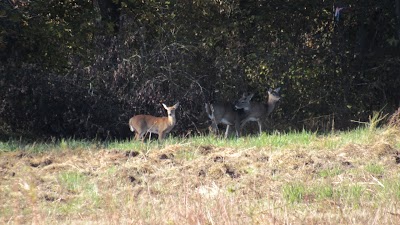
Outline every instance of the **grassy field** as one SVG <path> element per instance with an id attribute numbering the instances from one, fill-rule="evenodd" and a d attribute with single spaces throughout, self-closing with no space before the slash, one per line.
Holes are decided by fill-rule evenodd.
<path id="1" fill-rule="evenodd" d="M 209 136 L 186 138 L 169 138 L 162 143 L 154 142 L 143 143 L 132 141 L 102 143 L 74 140 L 65 140 L 42 143 L 25 144 L 20 141 L 0 142 L 0 224 L 209 224 L 400 224 L 400 130 L 395 128 L 383 128 L 367 127 L 345 132 L 340 132 L 322 135 L 305 131 L 227 139 Z"/>

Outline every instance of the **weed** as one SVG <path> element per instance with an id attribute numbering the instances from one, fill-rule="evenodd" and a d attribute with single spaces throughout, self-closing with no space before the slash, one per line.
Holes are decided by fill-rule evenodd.
<path id="1" fill-rule="evenodd" d="M 369 121 L 368 125 L 369 131 L 373 131 L 378 127 L 379 123 L 385 119 L 388 115 L 389 114 L 383 114 L 382 110 L 378 112 L 376 111 L 374 111 L 372 116 L 369 116 Z"/>
<path id="2" fill-rule="evenodd" d="M 324 178 L 333 177 L 338 175 L 342 173 L 343 171 L 343 170 L 337 167 L 333 167 L 335 168 L 328 169 L 324 169 L 318 172 L 318 176 L 322 178 Z"/>
<path id="3" fill-rule="evenodd" d="M 78 172 L 62 172 L 59 176 L 59 181 L 62 187 L 63 187 L 69 191 L 74 192 L 82 191 L 81 190 L 82 188 L 84 183 L 86 182 L 86 176 Z"/>
<path id="4" fill-rule="evenodd" d="M 366 165 L 365 168 L 366 171 L 376 176 L 382 176 L 384 172 L 384 167 L 381 165 L 374 163 L 370 163 Z"/>
<path id="5" fill-rule="evenodd" d="M 282 187 L 283 196 L 285 200 L 292 204 L 301 202 L 306 193 L 306 189 L 304 185 L 300 183 L 290 183 L 292 184 L 287 184 Z"/>
<path id="6" fill-rule="evenodd" d="M 396 199 L 400 200 L 400 183 L 399 182 L 395 182 L 397 183 L 395 184 L 393 190 L 394 188 L 394 195 L 398 198 Z"/>
<path id="7" fill-rule="evenodd" d="M 196 156 L 196 152 L 194 151 L 180 150 L 175 153 L 175 159 L 190 161 L 194 159 Z"/>
<path id="8" fill-rule="evenodd" d="M 345 204 L 349 204 L 356 207 L 359 207 L 361 202 L 361 198 L 364 192 L 365 188 L 365 187 L 362 186 L 357 184 L 352 184 L 348 185 L 339 187 L 334 193 L 335 195 L 334 197 L 339 200 Z"/>
<path id="9" fill-rule="evenodd" d="M 317 198 L 317 199 L 322 200 L 328 199 L 332 199 L 334 195 L 334 190 L 332 185 L 328 185 L 329 184 L 325 185 L 320 185 L 314 188 L 313 191 L 313 192 Z"/>

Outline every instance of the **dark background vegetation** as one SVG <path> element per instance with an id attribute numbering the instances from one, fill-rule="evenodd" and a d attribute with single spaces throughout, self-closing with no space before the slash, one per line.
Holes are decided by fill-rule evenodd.
<path id="1" fill-rule="evenodd" d="M 345 1 L 301 0 L 250 1 L 230 0 L 155 1 L 150 0 L 2 0 L 0 6 L 0 134 L 3 139 L 20 137 L 29 138 L 63 137 L 88 138 L 126 138 L 132 135 L 129 131 L 127 122 L 132 115 L 142 113 L 166 116 L 161 103 L 171 105 L 180 100 L 181 106 L 177 113 L 178 122 L 173 131 L 174 135 L 198 134 L 207 130 L 208 123 L 203 108 L 205 102 L 219 100 L 235 101 L 243 92 L 256 92 L 255 100 L 261 101 L 265 99 L 269 87 L 282 87 L 283 98 L 267 129 L 291 130 L 302 129 L 318 130 L 345 129 L 355 125 L 351 120 L 365 121 L 375 111 L 382 110 L 390 114 L 399 106 L 400 96 L 400 0 L 349 0 Z M 342 8 L 339 19 L 333 16 L 336 6 Z"/>

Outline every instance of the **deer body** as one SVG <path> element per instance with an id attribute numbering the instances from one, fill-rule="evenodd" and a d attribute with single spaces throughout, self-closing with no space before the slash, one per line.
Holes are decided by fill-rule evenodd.
<path id="1" fill-rule="evenodd" d="M 229 131 L 230 126 L 234 126 L 236 135 L 238 138 L 240 134 L 240 111 L 236 110 L 232 104 L 226 102 L 224 103 L 212 103 L 214 104 L 207 103 L 205 104 L 205 108 L 209 118 L 211 119 L 212 123 L 211 125 L 215 133 L 218 129 L 218 124 L 222 123 L 226 125 L 225 138 L 227 138 Z"/>
<path id="2" fill-rule="evenodd" d="M 172 130 L 176 123 L 175 110 L 179 107 L 179 102 L 173 106 L 169 107 L 164 104 L 162 104 L 167 111 L 169 117 L 157 117 L 150 115 L 137 115 L 133 117 L 129 120 L 129 126 L 131 131 L 136 133 L 135 138 L 137 140 L 141 139 L 141 141 L 146 133 L 154 133 L 159 135 L 159 140 L 161 140 Z"/>
<path id="3" fill-rule="evenodd" d="M 267 103 L 253 102 L 249 101 L 253 98 L 253 94 L 246 96 L 245 95 L 240 99 L 238 101 L 235 105 L 236 108 L 244 110 L 244 115 L 240 123 L 240 127 L 243 128 L 246 123 L 250 121 L 254 121 L 258 123 L 259 130 L 259 134 L 261 135 L 262 129 L 262 124 L 261 119 L 270 115 L 275 108 L 277 103 L 281 98 L 279 94 L 280 88 L 274 89 L 276 90 L 269 89 L 268 94 L 268 99 Z"/>

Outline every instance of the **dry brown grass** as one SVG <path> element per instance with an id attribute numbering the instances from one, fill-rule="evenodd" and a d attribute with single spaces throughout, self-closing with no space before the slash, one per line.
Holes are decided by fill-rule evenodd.
<path id="1" fill-rule="evenodd" d="M 390 117 L 388 122 L 389 126 L 390 126 L 400 129 L 400 106 Z"/>
<path id="2" fill-rule="evenodd" d="M 215 147 L 211 145 L 191 147 L 187 145 L 168 145 L 161 149 L 144 153 L 129 152 L 116 149 L 51 151 L 46 153 L 28 153 L 21 151 L 0 154 L 0 223 L 5 224 L 189 224 L 400 224 L 400 166 L 399 131 L 388 129 L 371 143 L 363 144 L 348 144 L 337 149 L 323 149 L 321 143 L 326 141 L 324 136 L 309 145 L 290 148 L 278 151 L 270 147 L 241 149 Z M 291 187 L 301 187 L 305 189 L 299 199 L 291 203 L 285 196 L 284 191 Z M 333 189 L 333 195 L 324 197 L 324 188 Z"/>

